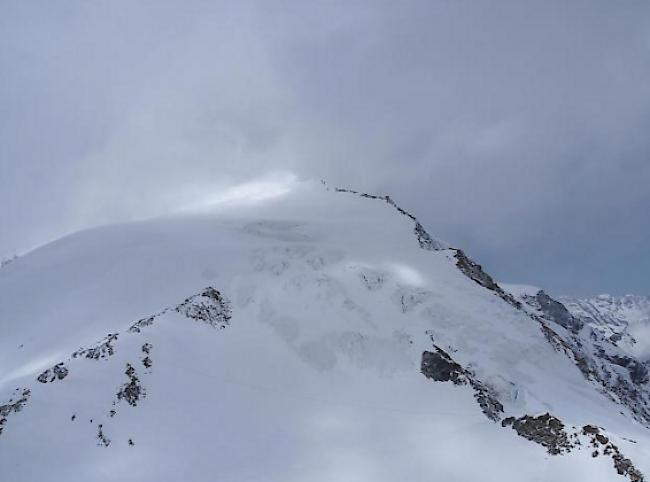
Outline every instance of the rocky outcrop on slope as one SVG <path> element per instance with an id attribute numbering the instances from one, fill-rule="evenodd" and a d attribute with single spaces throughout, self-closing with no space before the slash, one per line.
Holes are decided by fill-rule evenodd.
<path id="1" fill-rule="evenodd" d="M 26 388 L 24 389 L 16 389 L 16 396 L 20 398 L 14 401 L 13 396 L 6 404 L 0 405 L 0 436 L 3 432 L 8 418 L 12 413 L 20 413 L 31 396 L 31 390 Z"/>
<path id="2" fill-rule="evenodd" d="M 510 426 L 516 431 L 518 435 L 529 440 L 544 446 L 550 455 L 560 455 L 570 452 L 575 445 L 569 441 L 569 437 L 565 431 L 565 425 L 561 420 L 547 413 L 536 417 L 527 415 L 519 418 L 509 417 L 502 421 L 502 427 Z"/>
<path id="3" fill-rule="evenodd" d="M 426 351 L 422 354 L 421 369 L 421 373 L 426 377 L 435 381 L 444 382 L 451 381 L 455 386 L 464 385 L 470 385 L 474 391 L 474 397 L 481 409 L 487 418 L 493 421 L 499 421 L 504 411 L 504 407 L 499 401 L 493 391 L 479 380 L 476 377 L 472 372 L 464 368 L 453 360 L 449 354 L 440 348 L 434 345 L 434 352 Z"/>
<path id="4" fill-rule="evenodd" d="M 145 328 L 152 325 L 155 317 L 161 315 L 159 314 L 154 316 L 146 318 L 141 319 L 134 323 L 126 332 L 133 334 L 134 333 L 139 333 Z"/>
<path id="5" fill-rule="evenodd" d="M 501 420 L 501 427 L 510 427 L 521 437 L 544 447 L 550 455 L 557 456 L 568 454 L 573 450 L 592 447 L 592 457 L 600 455 L 612 457 L 614 467 L 618 474 L 625 476 L 632 482 L 641 482 L 645 480 L 642 473 L 633 465 L 632 461 L 624 456 L 616 445 L 596 427 L 588 425 L 579 430 L 572 426 L 569 431 L 563 421 L 547 412 L 540 415 L 524 415 L 520 417 L 510 416 L 502 419 L 504 407 L 498 399 L 496 393 L 479 380 L 470 370 L 464 368 L 442 349 L 433 344 L 434 351 L 423 351 L 420 370 L 425 377 L 436 382 L 451 382 L 457 386 L 470 385 L 474 391 L 474 397 L 487 419 L 497 422 Z"/>
<path id="6" fill-rule="evenodd" d="M 135 369 L 131 364 L 127 363 L 125 373 L 130 381 L 121 386 L 121 387 L 117 394 L 117 400 L 126 402 L 133 407 L 137 406 L 137 402 L 142 398 L 146 398 L 146 391 L 142 386 L 138 377 Z"/>
<path id="7" fill-rule="evenodd" d="M 96 360 L 104 359 L 114 355 L 115 352 L 114 345 L 118 338 L 118 334 L 108 334 L 105 338 L 93 347 L 85 349 L 80 349 L 72 354 L 72 358 L 79 358 L 81 357 Z"/>
<path id="8" fill-rule="evenodd" d="M 594 449 L 592 453 L 592 457 L 598 457 L 599 455 L 610 456 L 614 462 L 614 466 L 618 474 L 627 477 L 633 482 L 642 482 L 645 480 L 643 475 L 639 470 L 635 468 L 631 460 L 627 458 L 621 453 L 619 448 L 607 436 L 603 434 L 600 428 L 590 425 L 585 425 L 582 429 L 581 433 L 589 438 L 590 445 Z"/>
<path id="9" fill-rule="evenodd" d="M 49 369 L 40 374 L 37 378 L 38 381 L 42 383 L 48 383 L 53 382 L 57 380 L 63 380 L 68 375 L 69 371 L 65 366 L 66 365 L 62 362 Z"/>
<path id="10" fill-rule="evenodd" d="M 206 288 L 200 295 L 196 295 L 189 298 L 175 308 L 174 310 L 188 318 L 203 322 L 215 328 L 225 328 L 229 323 L 232 317 L 232 311 L 230 302 L 223 297 L 220 292 L 212 288 Z"/>
<path id="11" fill-rule="evenodd" d="M 619 475 L 627 477 L 631 482 L 643 482 L 645 479 L 643 475 L 634 465 L 632 461 L 624 456 L 617 445 L 598 427 L 586 425 L 579 430 L 574 427 L 568 432 L 564 423 L 559 419 L 548 413 L 536 417 L 527 415 L 518 418 L 508 417 L 501 422 L 503 427 L 510 426 L 519 436 L 543 446 L 552 455 L 563 455 L 577 449 L 584 449 L 591 450 L 592 457 L 604 456 L 612 458 L 614 468 Z"/>
<path id="12" fill-rule="evenodd" d="M 572 315 L 563 304 L 553 299 L 541 290 L 534 296 L 525 296 L 528 305 L 538 310 L 549 320 L 574 333 L 578 333 L 584 325 L 582 321 Z"/>

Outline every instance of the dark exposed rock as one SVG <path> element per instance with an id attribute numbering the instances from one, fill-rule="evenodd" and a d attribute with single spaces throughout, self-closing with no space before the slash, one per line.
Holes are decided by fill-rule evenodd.
<path id="1" fill-rule="evenodd" d="M 644 365 L 635 360 L 627 366 L 630 376 L 633 382 L 637 384 L 643 384 L 648 383 L 649 377 L 648 368 Z"/>
<path id="2" fill-rule="evenodd" d="M 189 298 L 175 308 L 175 311 L 187 317 L 198 321 L 202 321 L 216 328 L 224 328 L 228 325 L 232 315 L 231 303 L 216 290 L 210 287 L 204 290 L 200 295 L 196 295 Z"/>
<path id="3" fill-rule="evenodd" d="M 99 423 L 98 428 L 98 436 L 97 434 L 98 445 L 101 446 L 108 447 L 112 441 L 104 434 L 103 429 L 103 425 Z"/>
<path id="4" fill-rule="evenodd" d="M 47 383 L 52 382 L 56 380 L 61 380 L 68 376 L 69 371 L 62 362 L 54 366 L 42 373 L 38 376 L 37 380 L 42 383 Z"/>
<path id="5" fill-rule="evenodd" d="M 496 291 L 500 289 L 491 276 L 486 273 L 481 266 L 475 262 L 465 254 L 463 250 L 457 248 L 456 253 L 457 265 L 461 272 L 482 286 L 493 291 Z"/>
<path id="6" fill-rule="evenodd" d="M 488 419 L 495 421 L 499 421 L 504 410 L 503 406 L 499 401 L 494 392 L 488 387 L 480 381 L 475 378 L 473 374 L 454 361 L 451 356 L 441 349 L 434 345 L 436 352 L 425 351 L 422 356 L 421 367 L 421 371 L 426 377 L 435 381 L 445 382 L 450 381 L 455 385 L 465 385 L 469 384 L 474 390 L 474 397 L 481 409 Z"/>
<path id="7" fill-rule="evenodd" d="M 145 398 L 146 394 L 145 390 L 141 385 L 135 369 L 131 364 L 127 364 L 125 373 L 129 379 L 129 382 L 123 385 L 117 393 L 117 400 L 120 401 L 124 400 L 131 406 L 135 407 L 141 398 Z"/>
<path id="8" fill-rule="evenodd" d="M 611 456 L 614 462 L 614 466 L 616 470 L 619 475 L 627 476 L 632 482 L 644 482 L 645 479 L 642 473 L 637 469 L 634 466 L 630 459 L 625 458 L 624 456 L 619 453 L 616 453 Z"/>
<path id="9" fill-rule="evenodd" d="M 549 344 L 553 347 L 555 351 L 562 352 L 568 355 L 568 354 L 573 353 L 562 337 L 561 337 L 554 331 L 544 322 L 542 320 L 538 320 L 540 323 L 542 332 Z"/>
<path id="10" fill-rule="evenodd" d="M 521 309 L 521 303 L 515 299 L 511 294 L 507 293 L 494 281 L 492 277 L 483 270 L 482 266 L 476 263 L 476 262 L 466 255 L 464 251 L 460 249 L 456 249 L 455 258 L 458 260 L 456 264 L 459 270 L 466 276 L 482 286 L 494 292 L 505 301 L 518 309 Z"/>
<path id="11" fill-rule="evenodd" d="M 20 397 L 17 401 L 13 402 L 13 399 L 10 399 L 8 403 L 0 406 L 0 417 L 4 417 L 8 416 L 11 412 L 17 413 L 21 411 L 28 400 L 31 394 L 31 390 L 25 388 L 22 392 Z"/>
<path id="12" fill-rule="evenodd" d="M 436 240 L 430 236 L 428 232 L 424 228 L 418 221 L 415 221 L 414 234 L 415 232 L 419 244 L 421 249 L 430 250 L 434 251 L 444 249 L 444 247 Z"/>
<path id="13" fill-rule="evenodd" d="M 142 329 L 153 324 L 154 320 L 155 317 L 150 317 L 148 318 L 144 318 L 139 320 L 132 325 L 127 331 L 130 333 L 140 333 Z"/>
<path id="14" fill-rule="evenodd" d="M 548 296 L 544 291 L 540 290 L 536 295 L 534 299 L 539 309 L 545 314 L 547 318 L 565 328 L 575 333 L 579 332 L 583 326 L 583 322 L 576 318 L 568 311 L 564 305 Z"/>
<path id="15" fill-rule="evenodd" d="M 457 385 L 467 383 L 465 377 L 465 370 L 458 364 L 451 359 L 452 358 L 438 347 L 435 353 L 427 351 L 423 353 L 421 365 L 421 373 L 427 377 L 436 381 L 451 381 Z"/>
<path id="16" fill-rule="evenodd" d="M 601 429 L 598 427 L 587 425 L 582 428 L 582 434 L 590 437 L 590 441 L 594 447 L 603 449 L 603 455 L 609 456 L 613 459 L 614 467 L 618 474 L 628 477 L 631 482 L 644 482 L 645 479 L 643 475 L 633 464 L 631 460 L 627 458 L 621 453 L 619 448 L 606 436 L 601 433 Z M 594 453 L 598 454 L 598 449 Z"/>
<path id="17" fill-rule="evenodd" d="M 504 411 L 504 407 L 499 401 L 494 392 L 479 381 L 473 378 L 470 378 L 470 383 L 475 392 L 474 397 L 481 408 L 481 409 L 487 418 L 495 422 L 499 421 Z"/>
<path id="18" fill-rule="evenodd" d="M 547 413 L 536 417 L 526 415 L 520 418 L 508 417 L 502 421 L 502 427 L 511 426 L 522 437 L 544 446 L 550 455 L 558 455 L 570 452 L 574 445 L 570 442 L 564 429 L 564 425 L 561 420 Z"/>
<path id="19" fill-rule="evenodd" d="M 582 429 L 583 434 L 586 435 L 594 435 L 599 433 L 599 428 L 594 426 L 589 425 L 585 425 Z"/>
<path id="20" fill-rule="evenodd" d="M 636 360 L 628 356 L 608 355 L 602 353 L 601 356 L 616 365 L 626 368 L 630 375 L 632 382 L 636 384 L 643 384 L 649 382 L 648 368 L 644 365 Z"/>
<path id="21" fill-rule="evenodd" d="M 20 389 L 16 391 L 20 392 L 20 398 L 14 402 L 13 398 L 9 400 L 7 404 L 0 405 L 0 435 L 3 433 L 4 427 L 6 423 L 9 416 L 13 413 L 18 413 L 22 411 L 24 407 L 31 395 L 31 390 L 27 389 L 23 389 L 21 393 Z"/>
<path id="22" fill-rule="evenodd" d="M 118 334 L 109 334 L 94 347 L 86 349 L 81 349 L 72 354 L 72 358 L 76 358 L 83 357 L 96 360 L 107 358 L 115 354 L 114 342 L 118 340 Z"/>

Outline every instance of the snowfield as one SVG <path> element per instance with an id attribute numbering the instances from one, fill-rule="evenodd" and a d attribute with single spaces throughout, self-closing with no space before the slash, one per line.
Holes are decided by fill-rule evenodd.
<path id="1" fill-rule="evenodd" d="M 626 360 L 616 344 L 594 334 L 589 327 L 563 324 L 544 299 L 523 299 L 528 290 L 489 288 L 476 264 L 460 270 L 461 254 L 433 237 L 410 215 L 388 199 L 339 190 L 317 182 L 300 182 L 263 199 L 222 202 L 158 219 L 93 229 L 60 239 L 0 268 L 0 479 L 10 481 L 130 481 L 315 482 L 452 481 L 639 481 L 650 472 L 650 416 L 643 365 Z"/>

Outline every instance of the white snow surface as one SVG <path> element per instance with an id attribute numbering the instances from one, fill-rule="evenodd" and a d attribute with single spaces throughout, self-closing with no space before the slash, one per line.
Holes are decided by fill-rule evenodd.
<path id="1" fill-rule="evenodd" d="M 168 217 L 94 229 L 63 238 L 18 259 L 0 269 L 0 406 L 31 390 L 22 410 L 8 415 L 0 433 L 0 479 L 13 482 L 94 480 L 99 481 L 339 481 L 624 481 L 607 457 L 592 458 L 589 448 L 553 457 L 542 447 L 487 419 L 474 399 L 471 387 L 429 380 L 420 373 L 421 354 L 436 344 L 496 392 L 508 415 L 553 413 L 570 428 L 590 424 L 600 426 L 642 473 L 650 473 L 649 432 L 583 378 L 576 366 L 547 342 L 537 322 L 463 275 L 456 267 L 453 250 L 431 251 L 420 249 L 411 220 L 383 201 L 335 191 L 315 182 L 305 182 L 261 200 L 227 202 Z M 128 328 L 203 291 L 212 286 L 231 304 L 230 324 L 214 327 L 169 309 L 136 332 Z M 134 407 L 116 395 L 128 380 L 126 365 L 130 363 L 145 394 Z M 79 349 L 92 347 L 112 333 L 114 354 L 97 359 L 70 356 Z M 62 361 L 69 376 L 46 384 L 35 380 L 42 372 Z"/>

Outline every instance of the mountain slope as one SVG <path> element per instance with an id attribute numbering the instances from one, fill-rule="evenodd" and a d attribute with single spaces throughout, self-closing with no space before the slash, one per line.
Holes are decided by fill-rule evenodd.
<path id="1" fill-rule="evenodd" d="M 630 370 L 598 355 L 597 343 L 612 360 L 618 348 L 603 338 L 594 341 L 583 326 L 564 323 L 543 305 L 527 304 L 499 286 L 462 251 L 449 248 L 429 234 L 415 218 L 388 198 L 331 188 L 318 183 L 297 183 L 286 193 L 258 202 L 232 202 L 156 220 L 100 228 L 69 236 L 13 261 L 0 270 L 0 466 L 8 480 L 180 480 L 281 481 L 316 480 L 390 481 L 429 478 L 448 480 L 638 480 L 650 469 L 646 381 L 633 381 Z"/>

